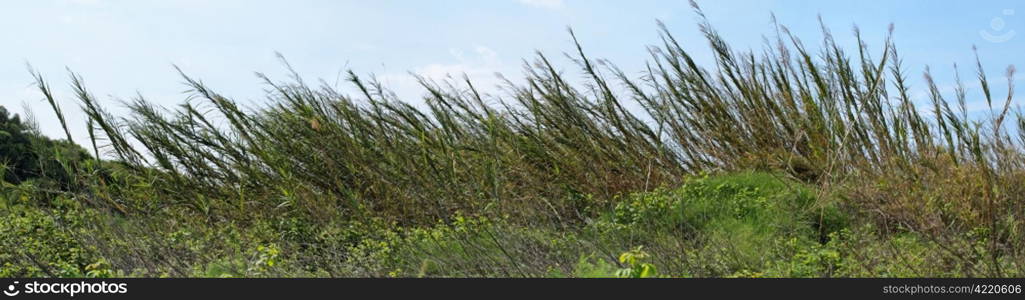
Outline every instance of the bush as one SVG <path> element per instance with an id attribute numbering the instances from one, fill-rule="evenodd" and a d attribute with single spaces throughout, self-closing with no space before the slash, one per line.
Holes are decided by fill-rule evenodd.
<path id="1" fill-rule="evenodd" d="M 87 245 L 82 245 L 77 238 L 80 218 L 72 214 L 68 214 L 55 210 L 43 210 L 22 205 L 14 205 L 0 208 L 0 249 L 5 249 L 0 254 L 0 277 L 93 277 L 111 275 L 108 266 L 99 258 L 92 255 Z"/>

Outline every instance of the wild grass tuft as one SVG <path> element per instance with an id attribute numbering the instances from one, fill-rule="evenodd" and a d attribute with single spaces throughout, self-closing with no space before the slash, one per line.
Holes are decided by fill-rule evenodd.
<path id="1" fill-rule="evenodd" d="M 714 65 L 700 65 L 664 24 L 659 24 L 661 44 L 650 47 L 648 69 L 637 79 L 604 60 L 590 58 L 571 31 L 576 47 L 570 56 L 586 82 L 578 85 L 541 52 L 526 66 L 522 83 L 505 82 L 503 95 L 484 94 L 471 78 L 436 80 L 420 77 L 425 108 L 419 110 L 411 99 L 399 99 L 380 82 L 349 72 L 346 80 L 357 93 L 347 94 L 329 85 L 308 83 L 286 64 L 292 75 L 285 83 L 259 74 L 268 89 L 266 102 L 249 108 L 178 69 L 190 92 L 189 99 L 170 111 L 140 96 L 124 101 L 128 115 L 113 116 L 96 100 L 79 75 L 71 73 L 71 85 L 88 122 L 91 151 L 97 160 L 72 168 L 65 196 L 114 215 L 91 227 L 138 243 L 126 246 L 99 239 L 84 241 L 116 268 L 185 277 L 197 263 L 210 265 L 201 272 L 237 276 L 276 276 L 271 262 L 286 259 L 311 275 L 378 275 L 390 272 L 407 276 L 536 276 L 540 274 L 581 274 L 572 265 L 602 270 L 568 248 L 601 246 L 595 255 L 615 264 L 617 255 L 643 242 L 658 273 L 686 276 L 760 276 L 759 270 L 782 276 L 866 275 L 885 268 L 863 256 L 864 265 L 837 265 L 840 255 L 874 255 L 884 251 L 869 245 L 847 253 L 840 245 L 856 235 L 878 243 L 903 243 L 926 249 L 954 273 L 914 268 L 915 274 L 1021 275 L 1025 161 L 1025 122 L 1012 107 L 1014 67 L 1007 68 L 1007 99 L 1002 99 L 978 60 L 975 76 L 990 113 L 969 116 L 967 87 L 958 74 L 954 96 L 943 93 L 928 69 L 923 75 L 929 103 L 917 103 L 891 32 L 874 48 L 855 30 L 856 45 L 840 45 L 825 26 L 819 50 L 811 49 L 780 24 L 761 51 L 740 51 L 727 44 L 695 3 L 700 30 L 714 56 Z M 230 224 L 226 231 L 264 225 L 271 229 L 247 237 L 243 245 L 203 244 L 188 249 L 186 241 L 212 240 L 209 230 L 198 237 L 178 232 L 171 243 L 163 226 Z M 370 223 L 413 230 L 362 239 L 332 228 Z M 70 140 L 63 108 L 42 75 L 32 72 Z M 474 224 L 480 230 L 461 230 L 458 225 L 474 217 L 505 220 L 511 227 Z M 416 268 L 389 260 L 337 265 L 379 255 L 420 259 Z M 773 263 L 796 257 L 807 260 L 801 272 Z M 399 251 L 368 242 L 387 238 L 408 243 Z M 619 230 L 630 227 L 609 240 L 585 234 L 591 230 Z M 260 259 L 224 261 L 205 253 L 232 253 Z M 545 226 L 574 234 L 525 229 L 521 226 Z M 665 257 L 682 248 L 688 249 L 683 259 Z M 736 174 L 702 179 L 700 174 Z M 337 260 L 313 260 L 314 253 Z M 782 249 L 765 257 L 763 249 Z M 256 260 L 260 268 L 242 267 Z M 666 199 L 665 190 L 679 192 Z M 295 220 L 287 224 L 268 220 Z"/>

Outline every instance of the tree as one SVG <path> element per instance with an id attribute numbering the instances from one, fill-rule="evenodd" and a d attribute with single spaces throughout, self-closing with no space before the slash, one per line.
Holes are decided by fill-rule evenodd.
<path id="1" fill-rule="evenodd" d="M 18 183 L 35 175 L 38 174 L 37 156 L 33 149 L 31 134 L 27 125 L 23 123 L 18 115 L 9 113 L 3 106 L 0 106 L 0 166 L 3 170 L 2 175 L 3 180 L 13 183 Z"/>

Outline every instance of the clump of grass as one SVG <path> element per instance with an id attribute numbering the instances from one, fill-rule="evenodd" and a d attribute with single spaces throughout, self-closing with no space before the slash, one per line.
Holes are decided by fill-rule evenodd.
<path id="1" fill-rule="evenodd" d="M 307 83 L 294 70 L 288 83 L 260 75 L 269 90 L 265 104 L 248 108 L 179 70 L 191 92 L 189 99 L 173 111 L 158 107 L 141 96 L 125 101 L 130 114 L 118 117 L 108 113 L 90 93 L 79 75 L 71 74 L 72 87 L 87 117 L 93 155 L 113 160 L 74 169 L 74 198 L 131 219 L 166 215 L 199 217 L 204 222 L 232 222 L 244 227 L 268 218 L 298 217 L 323 227 L 338 221 L 363 222 L 376 218 L 397 226 L 415 227 L 455 221 L 459 213 L 476 216 L 501 216 L 527 224 L 542 223 L 567 228 L 581 225 L 622 204 L 629 194 L 682 185 L 694 174 L 722 171 L 771 170 L 816 187 L 817 198 L 798 191 L 790 202 L 751 200 L 746 189 L 724 184 L 681 203 L 678 224 L 721 229 L 721 240 L 750 249 L 761 247 L 757 237 L 778 229 L 758 225 L 782 219 L 791 205 L 819 208 L 818 221 L 787 219 L 788 224 L 806 222 L 818 226 L 820 243 L 842 222 L 825 222 L 824 205 L 809 199 L 845 199 L 841 205 L 875 222 L 879 230 L 920 233 L 942 244 L 941 238 L 972 231 L 971 243 L 985 244 L 986 270 L 974 270 L 994 277 L 1007 274 L 1000 256 L 1022 257 L 1020 214 L 1022 210 L 1025 124 L 1019 114 L 1011 114 L 1014 68 L 1007 69 L 1007 99 L 997 99 L 979 61 L 976 76 L 990 113 L 981 117 L 968 117 L 966 88 L 959 78 L 954 99 L 942 93 L 927 70 L 924 75 L 930 94 L 928 107 L 920 107 L 911 99 L 907 68 L 902 63 L 891 32 L 874 51 L 855 28 L 855 51 L 847 51 L 825 27 L 821 50 L 812 51 L 780 24 L 762 52 L 736 51 L 728 45 L 694 4 L 701 30 L 715 58 L 715 66 L 701 66 L 661 23 L 661 45 L 650 47 L 650 66 L 640 78 L 633 78 L 610 63 L 587 57 L 579 40 L 571 57 L 587 81 L 576 86 L 542 53 L 525 66 L 524 84 L 505 83 L 503 95 L 486 95 L 468 78 L 438 81 L 417 77 L 424 89 L 424 111 L 397 97 L 379 82 L 349 72 L 347 80 L 358 93 L 350 96 L 328 85 Z M 66 132 L 62 108 L 41 75 L 33 73 Z M 779 192 L 782 186 L 756 174 L 730 179 Z M 523 275 L 479 265 L 476 274 Z M 753 258 L 705 274 L 756 264 Z M 746 231 L 751 238 L 726 241 Z M 672 270 L 677 262 L 655 262 Z M 954 257 L 975 257 L 951 249 Z M 139 265 L 143 262 L 121 261 L 120 265 Z M 629 110 L 630 104 L 640 104 L 641 111 Z"/>

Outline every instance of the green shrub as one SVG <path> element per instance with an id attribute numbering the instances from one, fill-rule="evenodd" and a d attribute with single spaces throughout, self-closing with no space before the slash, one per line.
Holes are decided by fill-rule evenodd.
<path id="1" fill-rule="evenodd" d="M 91 255 L 87 246 L 80 243 L 76 236 L 81 233 L 76 231 L 80 220 L 75 216 L 55 210 L 44 210 L 26 206 L 18 205 L 0 209 L 0 250 L 0 277 L 89 277 L 110 275 L 108 266 L 101 260 Z"/>

